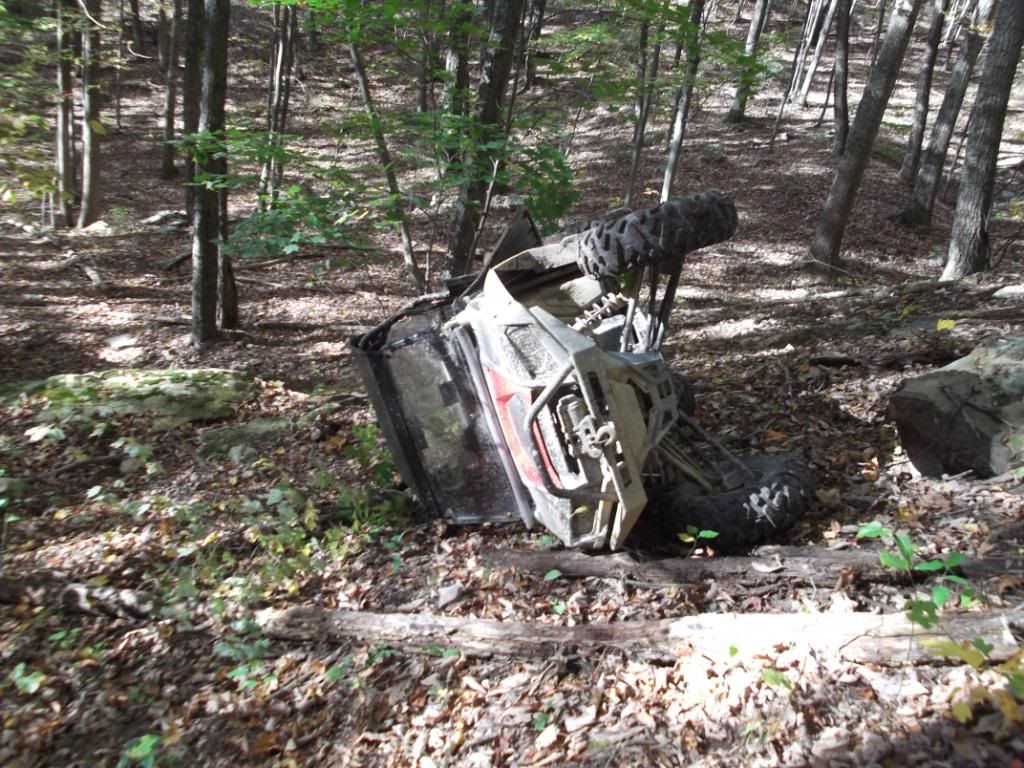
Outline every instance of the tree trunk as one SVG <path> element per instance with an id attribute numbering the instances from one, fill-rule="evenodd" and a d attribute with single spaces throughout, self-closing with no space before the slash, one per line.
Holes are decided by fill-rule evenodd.
<path id="1" fill-rule="evenodd" d="M 531 53 L 530 47 L 540 40 L 546 8 L 547 0 L 531 0 L 527 18 L 526 38 L 524 44 L 526 51 L 524 83 L 524 90 L 529 90 L 535 86 L 537 65 L 535 54 Z"/>
<path id="2" fill-rule="evenodd" d="M 834 20 L 837 8 L 840 0 L 831 0 L 821 29 L 814 50 L 810 65 L 805 74 L 803 83 L 799 95 L 799 103 L 802 108 L 807 106 L 809 92 Z"/>
<path id="3" fill-rule="evenodd" d="M 999 339 L 976 348 L 971 354 L 939 369 L 910 380 L 890 400 L 889 417 L 895 422 L 904 452 L 922 474 L 933 476 L 971 471 L 983 478 L 1000 475 L 1024 461 L 1024 414 L 1019 406 L 1024 400 L 1024 338 Z"/>
<path id="4" fill-rule="evenodd" d="M 81 0 L 89 18 L 83 20 L 86 27 L 82 34 L 82 146 L 81 201 L 77 225 L 81 229 L 93 223 L 97 218 L 99 207 L 100 132 L 102 128 L 100 121 L 99 66 L 100 50 L 100 33 L 97 24 L 101 22 L 101 0 Z"/>
<path id="5" fill-rule="evenodd" d="M 72 149 L 73 138 L 72 133 L 74 99 L 72 73 L 72 34 L 70 30 L 74 14 L 67 0 L 55 0 L 57 52 L 57 94 L 55 156 L 56 189 L 53 204 L 54 211 L 59 211 L 60 226 L 73 227 L 73 203 L 75 196 L 75 172 Z"/>
<path id="6" fill-rule="evenodd" d="M 160 2 L 158 8 L 157 49 L 157 59 L 159 68 L 162 72 L 166 71 L 170 41 L 170 28 L 171 18 L 167 16 L 167 11 L 163 2 Z"/>
<path id="7" fill-rule="evenodd" d="M 737 87 L 732 105 L 724 120 L 730 123 L 739 123 L 744 119 L 746 104 L 752 92 L 753 67 L 756 60 L 758 43 L 767 18 L 770 0 L 755 0 L 750 23 L 744 49 L 744 62 L 740 74 L 740 82 Z"/>
<path id="8" fill-rule="evenodd" d="M 122 127 L 122 71 L 125 59 L 124 22 L 124 0 L 118 0 L 117 51 L 114 66 L 114 93 L 115 124 L 119 131 Z"/>
<path id="9" fill-rule="evenodd" d="M 196 191 L 193 210 L 192 343 L 199 349 L 207 346 L 217 337 L 218 278 L 220 271 L 217 242 L 221 235 L 221 199 L 217 190 L 204 187 Z M 225 109 L 227 70 L 227 50 L 230 8 L 230 0 L 204 0 L 203 5 L 201 58 L 202 64 L 200 99 L 199 133 L 223 140 L 225 124 Z M 203 153 L 197 159 L 197 172 L 222 176 L 226 170 L 226 159 Z"/>
<path id="10" fill-rule="evenodd" d="M 172 0 L 171 14 L 168 24 L 166 59 L 164 72 L 165 82 L 163 117 L 163 136 L 161 170 L 161 178 L 172 179 L 178 173 L 175 164 L 175 149 L 172 143 L 175 137 L 176 85 L 178 53 L 182 11 L 182 0 Z"/>
<path id="11" fill-rule="evenodd" d="M 878 16 L 876 26 L 870 51 L 870 58 L 871 68 L 873 69 L 875 65 L 879 51 L 879 42 L 881 38 L 881 31 L 884 25 L 886 9 L 886 4 L 887 0 L 878 0 L 877 4 Z"/>
<path id="12" fill-rule="evenodd" d="M 423 274 L 416 262 L 411 234 L 401 192 L 381 121 L 373 99 L 364 65 L 358 48 L 353 44 L 349 44 L 349 51 L 365 110 L 369 119 L 379 161 L 383 169 L 392 203 L 392 213 L 397 223 L 401 240 L 404 260 L 407 272 L 418 289 L 425 289 L 426 283 Z"/>
<path id="13" fill-rule="evenodd" d="M 277 3 L 275 7 L 275 27 L 274 40 L 271 49 L 271 63 L 267 99 L 268 156 L 262 167 L 259 182 L 259 204 L 261 209 L 275 207 L 283 174 L 283 165 L 281 154 L 283 147 L 283 135 L 286 130 L 289 107 L 291 78 L 294 62 L 297 22 L 295 7 Z"/>
<path id="14" fill-rule="evenodd" d="M 846 151 L 839 163 L 832 186 L 819 219 L 810 250 L 811 266 L 816 262 L 831 269 L 840 263 L 839 255 L 844 231 L 862 178 L 870 157 L 870 153 L 898 75 L 906 49 L 922 0 L 896 0 L 887 33 L 879 56 L 857 110 L 848 140 Z"/>
<path id="15" fill-rule="evenodd" d="M 200 100 L 202 77 L 202 49 L 204 37 L 204 0 L 184 0 L 187 4 L 187 14 L 184 51 L 185 55 L 185 66 L 182 89 L 182 108 L 183 134 L 190 137 L 199 131 Z M 195 174 L 195 159 L 192 152 L 188 151 L 184 153 L 185 179 L 184 189 L 185 197 L 185 208 L 191 225 L 196 194 L 196 189 L 192 184 Z"/>
<path id="16" fill-rule="evenodd" d="M 966 27 L 966 39 L 948 82 L 943 100 L 933 126 L 928 145 L 923 155 L 908 207 L 899 216 L 897 220 L 904 225 L 914 227 L 930 227 L 936 197 L 949 146 L 973 70 L 985 42 L 983 27 L 987 24 L 994 9 L 994 0 L 979 0 L 972 23 Z"/>
<path id="17" fill-rule="evenodd" d="M 644 67 L 647 71 L 638 81 L 639 92 L 639 112 L 634 133 L 633 148 L 627 183 L 627 187 L 624 204 L 627 208 L 632 207 L 634 193 L 646 131 L 646 126 L 653 100 L 660 61 L 661 44 L 660 40 L 664 30 L 659 28 L 656 41 L 652 49 L 648 65 Z"/>
<path id="18" fill-rule="evenodd" d="M 314 9 L 308 9 L 306 13 L 305 30 L 306 34 L 305 39 L 305 51 L 308 59 L 312 60 L 315 58 L 318 41 L 318 20 Z"/>
<path id="19" fill-rule="evenodd" d="M 959 189 L 946 265 L 942 275 L 943 279 L 955 279 L 988 269 L 990 261 L 990 247 L 987 226 L 992 203 L 997 159 L 1010 94 L 1024 39 L 1024 9 L 1020 0 L 1003 0 L 996 15 L 985 64 L 972 111 L 965 153 L 964 168 Z"/>
<path id="20" fill-rule="evenodd" d="M 644 18 L 641 22 L 637 47 L 636 82 L 637 93 L 634 105 L 634 129 L 631 141 L 635 142 L 641 112 L 643 104 L 644 89 L 648 64 L 648 42 L 650 23 L 648 18 Z"/>
<path id="21" fill-rule="evenodd" d="M 789 100 L 794 100 L 797 94 L 799 85 L 802 81 L 804 69 L 808 51 L 816 44 L 818 32 L 826 11 L 825 4 L 828 0 L 811 0 L 805 20 L 799 44 L 791 73 L 787 95 Z"/>
<path id="22" fill-rule="evenodd" d="M 677 96 L 677 105 L 673 119 L 672 135 L 659 200 L 663 202 L 669 199 L 679 163 L 692 96 L 701 57 L 701 18 L 704 10 L 705 0 L 691 0 L 690 4 L 689 27 L 687 31 L 686 56 L 686 70 L 683 83 Z"/>
<path id="23" fill-rule="evenodd" d="M 787 106 L 792 96 L 805 49 L 806 41 L 795 47 L 787 85 L 775 120 L 769 142 L 768 152 L 773 152 L 774 144 Z M 813 13 L 818 4 L 819 0 L 812 0 L 808 5 L 802 28 L 806 34 Z"/>
<path id="24" fill-rule="evenodd" d="M 436 34 L 431 28 L 432 0 L 421 0 L 419 25 L 420 45 L 420 57 L 417 70 L 417 112 L 426 113 L 430 108 L 430 98 L 431 86 L 434 76 L 437 54 L 435 42 Z"/>
<path id="25" fill-rule="evenodd" d="M 935 0 L 925 51 L 921 63 L 917 83 L 917 92 L 911 126 L 908 136 L 906 150 L 898 178 L 907 184 L 912 184 L 916 176 L 919 164 L 924 133 L 928 115 L 933 71 L 939 48 L 947 8 L 950 0 Z"/>
<path id="26" fill-rule="evenodd" d="M 130 10 L 132 34 L 133 41 L 135 45 L 137 53 L 144 53 L 144 32 L 139 0 L 130 0 Z"/>
<path id="27" fill-rule="evenodd" d="M 488 184 L 487 174 L 492 173 L 499 156 L 489 146 L 501 138 L 501 109 L 510 77 L 517 37 L 517 28 L 521 20 L 523 0 L 494 0 L 488 39 L 481 62 L 481 74 L 477 95 L 475 124 L 478 132 L 477 145 L 470 154 L 467 164 L 469 175 L 460 195 L 460 209 L 452 230 L 446 254 L 444 271 L 450 275 L 465 274 L 470 270 L 473 256 L 472 247 L 480 220 L 480 209 Z"/>
<path id="28" fill-rule="evenodd" d="M 467 28 L 472 19 L 473 6 L 471 2 L 462 1 L 457 3 L 451 11 L 452 16 L 445 47 L 445 68 L 448 78 L 442 102 L 445 109 L 452 115 L 463 116 L 468 114 L 468 94 L 469 84 L 468 51 L 469 42 Z"/>
<path id="29" fill-rule="evenodd" d="M 837 31 L 834 73 L 834 132 L 833 153 L 840 158 L 845 152 L 849 129 L 848 104 L 849 27 L 851 10 L 851 0 L 839 0 L 839 6 L 837 10 Z"/>

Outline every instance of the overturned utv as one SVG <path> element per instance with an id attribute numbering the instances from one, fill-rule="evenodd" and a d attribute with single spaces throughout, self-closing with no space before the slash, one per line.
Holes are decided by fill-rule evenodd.
<path id="1" fill-rule="evenodd" d="M 681 532 L 694 528 L 718 532 L 717 543 L 725 548 L 751 545 L 791 526 L 804 510 L 811 487 L 806 469 L 793 459 L 773 457 L 738 458 L 695 423 L 693 395 L 686 379 L 669 368 L 660 352 L 686 253 L 731 238 L 738 224 L 735 206 L 726 195 L 711 190 L 639 210 L 614 212 L 594 221 L 577 223 L 542 242 L 524 213 L 504 235 L 481 273 L 450 282 L 446 292 L 420 297 L 352 343 L 382 428 L 404 480 L 426 506 L 452 521 L 467 523 L 521 518 L 530 528 L 539 521 L 568 547 L 621 548 L 642 513 L 659 517 L 659 527 Z"/>

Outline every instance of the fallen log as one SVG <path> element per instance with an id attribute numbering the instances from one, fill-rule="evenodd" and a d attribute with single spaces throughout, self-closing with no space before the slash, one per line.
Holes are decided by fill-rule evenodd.
<path id="1" fill-rule="evenodd" d="M 779 652 L 791 648 L 833 655 L 851 662 L 893 666 L 924 661 L 941 662 L 922 642 L 928 639 L 969 639 L 980 636 L 993 645 L 990 660 L 1004 660 L 1020 650 L 1010 628 L 1024 621 L 1024 610 L 958 614 L 945 617 L 940 628 L 925 630 L 900 614 L 833 613 L 825 614 L 702 614 L 674 619 L 568 626 L 527 622 L 464 618 L 430 614 L 384 613 L 331 610 L 315 607 L 303 607 L 280 610 L 268 609 L 258 614 L 257 621 L 267 635 L 275 639 L 301 642 L 350 641 L 385 643 L 408 648 L 451 648 L 468 654 L 522 657 L 547 657 L 569 648 L 584 651 L 615 650 L 633 657 L 670 662 L 695 653 L 720 661 Z"/>
<path id="2" fill-rule="evenodd" d="M 624 553 L 593 555 L 573 550 L 490 550 L 483 553 L 483 560 L 491 567 L 513 567 L 524 572 L 546 574 L 553 569 L 570 578 L 626 578 L 649 583 L 684 584 L 706 580 L 725 581 L 765 580 L 766 576 L 782 581 L 826 587 L 859 581 L 884 582 L 904 580 L 907 576 L 881 564 L 878 552 L 869 550 L 830 550 L 813 547 L 764 546 L 756 549 L 750 557 L 730 556 L 707 558 L 670 558 L 647 561 L 639 561 Z M 971 580 L 1024 572 L 1024 558 L 1014 557 L 970 559 L 959 565 L 958 572 Z M 917 577 L 927 577 L 926 573 L 916 573 Z"/>
<path id="3" fill-rule="evenodd" d="M 156 602 L 152 596 L 146 593 L 133 590 L 66 582 L 55 576 L 23 578 L 0 576 L 0 603 L 13 604 L 25 603 L 46 608 L 59 607 L 67 612 L 133 618 L 146 618 L 153 612 Z"/>
<path id="4" fill-rule="evenodd" d="M 95 290 L 102 295 L 106 295 L 109 291 L 109 287 L 100 274 L 95 268 L 88 264 L 77 264 L 89 280 Z"/>
<path id="5" fill-rule="evenodd" d="M 169 270 L 174 269 L 191 258 L 192 254 L 190 249 L 164 260 L 158 264 L 162 270 Z"/>
<path id="6" fill-rule="evenodd" d="M 909 381 L 890 399 L 889 416 L 895 422 L 904 451 L 917 469 L 925 475 L 958 474 L 971 470 L 981 479 L 999 475 L 1024 462 L 1024 338 L 999 339 L 978 347 L 970 354 L 942 368 Z"/>

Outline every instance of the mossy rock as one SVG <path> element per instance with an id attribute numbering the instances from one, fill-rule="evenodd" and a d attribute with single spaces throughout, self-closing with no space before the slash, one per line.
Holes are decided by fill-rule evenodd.
<path id="1" fill-rule="evenodd" d="M 232 416 L 240 403 L 250 396 L 253 386 L 250 375 L 224 369 L 117 369 L 102 372 L 56 375 L 46 379 L 7 385 L 0 389 L 0 405 L 5 408 L 23 404 L 22 395 L 28 396 L 30 406 L 37 405 L 36 420 L 41 422 L 52 421 L 101 420 L 130 415 L 152 416 L 154 429 L 169 429 L 186 423 L 215 421 Z"/>
<path id="2" fill-rule="evenodd" d="M 263 443 L 275 441 L 291 433 L 296 426 L 291 420 L 283 418 L 258 418 L 242 424 L 227 426 L 207 431 L 200 438 L 201 446 L 199 450 L 200 457 L 207 458 L 223 453 L 234 453 L 233 459 L 239 459 L 248 452 L 244 449 Z"/>
<path id="3" fill-rule="evenodd" d="M 341 405 L 327 401 L 293 420 L 286 418 L 257 418 L 245 423 L 220 427 L 206 431 L 200 438 L 201 446 L 198 453 L 204 458 L 210 458 L 219 454 L 227 454 L 232 460 L 239 461 L 255 453 L 252 447 L 262 444 L 277 442 L 290 435 L 297 429 L 307 429 L 316 423 L 318 417 L 331 415 L 341 409 Z"/>

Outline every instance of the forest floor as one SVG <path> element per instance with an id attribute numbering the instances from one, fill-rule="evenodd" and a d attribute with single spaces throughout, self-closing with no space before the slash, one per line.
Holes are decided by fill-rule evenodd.
<path id="1" fill-rule="evenodd" d="M 998 674 L 941 659 L 884 666 L 783 645 L 767 653 L 743 654 L 754 638 L 722 636 L 735 655 L 684 654 L 669 664 L 620 648 L 588 653 L 570 645 L 545 659 L 362 642 L 289 642 L 265 638 L 255 619 L 261 609 L 307 606 L 577 626 L 729 612 L 825 614 L 900 613 L 914 588 L 900 578 L 828 582 L 777 577 L 767 566 L 738 581 L 651 583 L 619 576 L 575 577 L 490 566 L 488 551 L 555 549 L 554 537 L 518 525 L 458 527 L 425 518 L 396 492 L 346 341 L 413 296 L 388 233 L 371 233 L 382 251 L 345 256 L 346 266 L 330 269 L 331 248 L 259 269 L 239 268 L 242 328 L 208 351 L 192 350 L 182 318 L 189 314 L 189 277 L 160 264 L 188 246 L 183 230 L 140 223 L 158 210 L 179 208 L 180 186 L 156 179 L 158 78 L 137 63 L 126 85 L 123 126 L 108 143 L 105 225 L 88 232 L 47 232 L 8 215 L 0 236 L 0 470 L 0 509 L 4 514 L 0 590 L 0 760 L 3 765 L 657 765 L 1019 765 L 1024 758 L 1024 736 L 993 703 L 978 700 L 963 724 L 951 712 L 970 690 L 1005 690 Z M 812 513 L 780 543 L 844 552 L 878 549 L 856 533 L 874 519 L 911 537 L 920 557 L 1019 555 L 1024 544 L 1024 486 L 1019 476 L 994 483 L 967 477 L 921 478 L 903 457 L 886 411 L 888 396 L 906 379 L 951 361 L 985 339 L 1023 332 L 1022 299 L 992 299 L 996 287 L 1024 284 L 1024 251 L 1009 220 L 993 225 L 999 268 L 955 285 L 915 285 L 936 277 L 950 221 L 946 202 L 931 234 L 909 233 L 888 220 L 907 198 L 891 158 L 899 133 L 885 134 L 865 180 L 845 242 L 846 270 L 838 286 L 823 284 L 798 268 L 831 178 L 830 140 L 812 107 L 790 112 L 774 154 L 766 149 L 778 95 L 772 88 L 755 101 L 744 125 L 723 125 L 724 97 L 707 96 L 692 119 L 680 177 L 686 192 L 715 187 L 734 194 L 742 223 L 735 239 L 690 256 L 664 355 L 695 382 L 699 422 L 739 453 L 793 453 L 808 462 L 818 486 Z M 240 374 L 229 414 L 159 424 L 146 409 L 98 411 L 90 405 L 101 385 L 73 379 L 29 392 L 22 383 L 59 374 L 126 369 L 227 369 Z M 628 157 L 626 130 L 611 114 L 597 109 L 582 118 L 573 162 L 583 196 L 574 211 L 585 217 L 619 205 Z M 973 584 L 991 608 L 1020 606 L 1024 573 L 1008 572 Z M 326 101 L 345 71 L 308 67 L 304 98 Z M 75 582 L 96 602 L 91 612 L 54 598 L 53 586 Z M 108 587 L 155 597 L 153 609 L 126 610 Z M 1004 201 L 1024 188 L 1020 174 L 1004 168 L 998 186 Z M 651 188 L 660 176 L 660 152 L 650 148 L 643 174 Z M 232 92 L 259 101 L 258 84 L 240 81 Z M 89 280 L 84 265 L 100 274 L 102 289 Z M 626 546 L 638 561 L 655 554 Z M 897 93 L 912 100 L 908 80 Z"/>

